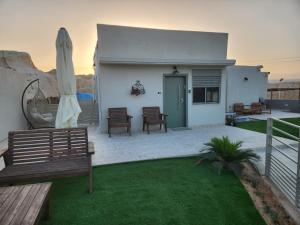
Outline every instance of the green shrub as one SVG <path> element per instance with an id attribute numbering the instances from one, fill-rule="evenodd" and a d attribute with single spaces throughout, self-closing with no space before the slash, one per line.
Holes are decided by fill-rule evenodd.
<path id="1" fill-rule="evenodd" d="M 205 144 L 209 148 L 204 153 L 200 153 L 200 159 L 198 162 L 198 164 L 205 160 L 212 162 L 212 165 L 218 170 L 218 174 L 221 174 L 222 169 L 227 169 L 232 171 L 239 176 L 242 170 L 242 163 L 247 162 L 251 160 L 259 160 L 260 158 L 254 151 L 249 149 L 243 150 L 241 149 L 242 141 L 233 142 L 229 140 L 228 136 L 224 136 L 221 138 L 212 138 L 210 142 Z"/>

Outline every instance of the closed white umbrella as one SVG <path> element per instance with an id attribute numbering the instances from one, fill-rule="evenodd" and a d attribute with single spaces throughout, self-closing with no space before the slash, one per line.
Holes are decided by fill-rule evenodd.
<path id="1" fill-rule="evenodd" d="M 72 59 L 72 43 L 68 33 L 65 28 L 60 28 L 57 36 L 56 43 L 57 56 L 56 57 L 56 67 L 58 86 L 60 97 L 59 105 L 56 117 L 55 126 L 57 128 L 62 128 L 77 127 L 77 120 L 80 113 L 81 113 L 81 109 L 78 103 L 76 95 L 76 79 L 74 73 L 74 69 Z"/>

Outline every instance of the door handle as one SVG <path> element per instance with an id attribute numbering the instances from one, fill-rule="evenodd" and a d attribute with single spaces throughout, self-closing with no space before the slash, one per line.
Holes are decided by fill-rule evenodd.
<path id="1" fill-rule="evenodd" d="M 177 108 L 179 111 L 180 105 L 184 103 L 184 99 L 185 98 L 181 97 L 180 89 L 181 91 L 180 85 L 178 85 L 178 99 Z"/>
<path id="2" fill-rule="evenodd" d="M 178 87 L 178 91 L 177 96 L 178 94 L 177 108 L 179 110 L 181 100 L 180 97 L 180 85 L 176 86 Z"/>

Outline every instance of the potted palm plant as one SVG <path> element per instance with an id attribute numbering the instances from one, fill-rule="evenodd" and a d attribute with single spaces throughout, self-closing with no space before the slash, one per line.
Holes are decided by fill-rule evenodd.
<path id="1" fill-rule="evenodd" d="M 248 162 L 252 160 L 259 160 L 260 158 L 253 150 L 249 149 L 241 149 L 242 141 L 232 142 L 226 135 L 221 138 L 214 137 L 209 141 L 211 142 L 204 144 L 208 147 L 204 153 L 200 153 L 200 160 L 196 163 L 199 164 L 206 160 L 211 162 L 213 166 L 217 169 L 219 175 L 223 169 L 232 170 L 236 175 L 240 175 L 243 168 L 243 163 Z"/>

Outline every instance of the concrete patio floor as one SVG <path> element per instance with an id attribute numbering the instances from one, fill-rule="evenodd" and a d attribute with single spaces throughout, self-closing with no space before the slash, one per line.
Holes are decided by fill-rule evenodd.
<path id="1" fill-rule="evenodd" d="M 254 163 L 262 175 L 265 171 L 265 154 L 266 136 L 265 134 L 234 127 L 222 125 L 216 126 L 204 126 L 188 130 L 178 130 L 176 131 L 169 129 L 167 134 L 162 131 L 155 130 L 148 135 L 147 133 L 133 133 L 131 137 L 124 133 L 113 134 L 110 139 L 107 134 L 100 133 L 97 128 L 89 128 L 89 140 L 94 142 L 95 148 L 95 154 L 93 157 L 93 165 L 102 165 L 137 161 L 146 160 L 168 158 L 191 156 L 197 155 L 206 148 L 205 143 L 209 142 L 211 138 L 216 137 L 228 136 L 231 140 L 238 141 L 243 141 L 242 149 L 253 149 L 262 159 Z M 297 156 L 289 149 L 276 140 L 272 140 L 274 145 L 296 160 Z M 295 165 L 289 161 L 286 161 L 285 157 L 279 154 L 278 158 L 294 171 Z M 284 138 L 278 138 L 295 147 L 297 146 L 297 142 Z"/>
<path id="2" fill-rule="evenodd" d="M 216 137 L 228 136 L 231 140 L 238 141 L 243 141 L 242 149 L 253 149 L 257 154 L 261 156 L 261 160 L 256 164 L 262 174 L 264 171 L 266 135 L 261 133 L 224 125 L 216 125 L 214 126 L 204 126 L 187 130 L 176 130 L 169 129 L 167 133 L 159 130 L 153 130 L 149 135 L 145 132 L 133 133 L 132 136 L 128 136 L 127 133 L 114 133 L 110 139 L 107 134 L 99 132 L 98 128 L 94 127 L 90 127 L 88 130 L 89 134 L 89 140 L 94 142 L 95 148 L 95 153 L 93 156 L 93 166 L 137 161 L 146 160 L 167 158 L 193 156 L 199 154 L 200 151 L 205 149 L 205 143 L 209 142 L 211 138 Z M 0 158 L 0 170 L 4 167 L 3 160 L 4 159 Z M 294 144 L 295 142 L 286 139 L 284 140 L 290 144 Z M 277 146 L 281 145 L 279 142 Z"/>
<path id="3" fill-rule="evenodd" d="M 281 118 L 300 118 L 300 113 L 296 113 L 285 111 L 280 110 L 276 110 L 274 109 L 271 114 L 267 113 L 263 113 L 259 115 L 249 115 L 250 118 L 260 120 L 268 120 L 266 119 L 270 117 Z"/>
<path id="4" fill-rule="evenodd" d="M 216 137 L 229 136 L 230 139 L 235 140 L 240 140 L 244 142 L 242 146 L 245 149 L 249 148 L 254 149 L 258 152 L 263 155 L 266 141 L 266 136 L 267 135 L 230 126 L 218 125 L 220 126 L 205 126 L 188 130 L 183 130 L 175 131 L 171 129 L 166 133 L 157 130 L 152 132 L 148 135 L 147 133 L 134 133 L 129 137 L 126 133 L 118 134 L 113 134 L 110 139 L 107 134 L 100 133 L 96 128 L 89 128 L 89 139 L 95 143 L 95 154 L 93 157 L 93 165 L 100 165 L 145 160 L 174 157 L 178 157 L 196 155 L 205 148 L 204 143 L 207 143 L 211 138 Z"/>

